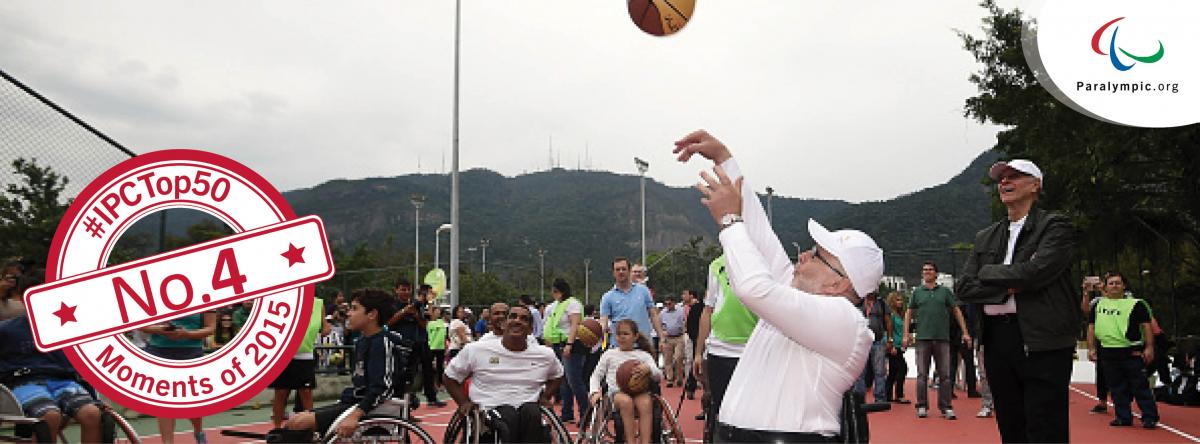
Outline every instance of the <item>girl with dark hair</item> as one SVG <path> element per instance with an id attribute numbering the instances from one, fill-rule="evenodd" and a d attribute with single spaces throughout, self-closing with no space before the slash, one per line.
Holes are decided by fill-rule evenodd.
<path id="1" fill-rule="evenodd" d="M 220 311 L 219 317 L 214 334 L 207 338 L 206 348 L 210 350 L 217 350 L 232 340 L 237 331 L 233 324 L 232 313 L 225 311 Z"/>
<path id="2" fill-rule="evenodd" d="M 641 361 L 640 372 L 649 372 L 653 381 L 657 382 L 661 380 L 663 374 L 648 352 L 652 348 L 649 339 L 638 331 L 637 323 L 630 319 L 624 319 L 616 323 L 616 336 L 617 347 L 612 347 L 602 355 L 591 378 L 590 397 L 592 403 L 598 402 L 602 395 L 600 382 L 605 381 L 608 387 L 607 393 L 621 416 L 627 443 L 647 442 L 652 435 L 652 398 L 649 391 L 634 395 L 621 392 L 617 383 L 617 374 L 619 367 L 627 361 L 635 359 Z M 641 421 L 635 421 L 635 409 Z M 638 441 L 639 432 L 643 440 Z"/>

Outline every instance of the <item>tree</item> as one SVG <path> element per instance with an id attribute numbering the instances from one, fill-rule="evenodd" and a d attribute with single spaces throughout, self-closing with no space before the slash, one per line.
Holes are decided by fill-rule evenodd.
<path id="1" fill-rule="evenodd" d="M 1133 265 L 1133 275 L 1144 269 L 1157 270 L 1151 280 L 1154 293 L 1142 295 L 1161 297 L 1159 307 L 1168 308 L 1166 293 L 1172 293 L 1172 284 L 1181 289 L 1200 287 L 1196 251 L 1200 249 L 1200 124 L 1174 128 L 1136 128 L 1106 123 L 1079 113 L 1055 100 L 1039 83 L 1037 74 L 1027 65 L 1022 50 L 1022 27 L 1026 25 L 1036 34 L 1036 23 L 1026 23 L 1019 8 L 1007 12 L 990 0 L 980 3 L 990 13 L 983 19 L 985 36 L 979 38 L 960 32 L 965 48 L 983 66 L 969 78 L 978 88 L 979 94 L 966 100 L 965 115 L 980 121 L 1003 125 L 995 149 L 1013 158 L 1032 158 L 1046 174 L 1044 193 L 1038 205 L 1072 216 L 1081 235 L 1079 249 L 1083 259 L 1080 266 L 1091 270 Z M 1177 304 L 1185 309 L 1194 305 L 1181 300 Z M 1196 324 L 1178 321 L 1176 327 Z"/>
<path id="2" fill-rule="evenodd" d="M 8 184 L 0 198 L 0 256 L 21 258 L 43 267 L 57 227 L 72 200 L 61 201 L 61 195 L 69 180 L 56 173 L 49 167 L 41 167 L 35 159 L 18 158 L 12 162 L 13 172 L 22 179 L 17 183 Z"/>

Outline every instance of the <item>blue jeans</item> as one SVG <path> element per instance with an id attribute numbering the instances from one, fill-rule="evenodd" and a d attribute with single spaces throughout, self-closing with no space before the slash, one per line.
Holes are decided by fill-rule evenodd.
<path id="1" fill-rule="evenodd" d="M 566 419 L 575 419 L 574 411 L 576 403 L 582 416 L 588 406 L 588 395 L 589 387 L 584 375 L 584 368 L 589 350 L 577 342 L 572 348 L 570 357 L 562 360 L 565 368 L 564 380 L 560 387 L 560 397 L 562 401 L 562 417 Z M 562 345 L 555 345 L 554 349 L 561 358 Z"/>
<path id="2" fill-rule="evenodd" d="M 881 338 L 872 343 L 867 364 L 864 368 L 863 372 L 855 382 L 854 389 L 855 393 L 863 394 L 865 400 L 866 388 L 866 378 L 871 377 L 873 386 L 872 390 L 875 402 L 886 402 L 888 398 L 887 389 L 887 357 L 885 343 Z"/>
<path id="3" fill-rule="evenodd" d="M 1132 422 L 1132 416 L 1131 401 L 1136 401 L 1142 413 L 1143 422 L 1151 421 L 1156 422 L 1160 420 L 1153 392 L 1150 388 L 1144 371 L 1145 365 L 1141 356 L 1130 356 L 1122 358 L 1100 359 L 1105 377 L 1109 385 L 1114 406 L 1116 419 L 1128 423 Z"/>

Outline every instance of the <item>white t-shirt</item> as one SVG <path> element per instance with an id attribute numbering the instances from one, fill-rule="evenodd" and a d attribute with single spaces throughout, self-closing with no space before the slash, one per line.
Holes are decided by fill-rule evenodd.
<path id="1" fill-rule="evenodd" d="M 730 343 L 722 340 L 710 331 L 706 341 L 706 347 L 707 353 L 718 356 L 730 358 L 740 358 L 744 350 L 745 344 Z M 720 288 L 719 282 L 715 273 L 709 273 L 708 278 L 708 285 L 704 300 L 704 305 L 713 308 L 714 315 L 724 300 L 724 295 Z"/>
<path id="2" fill-rule="evenodd" d="M 564 370 L 551 348 L 534 344 L 521 352 L 509 350 L 498 340 L 468 343 L 447 366 L 444 372 L 446 376 L 460 382 L 471 376 L 470 400 L 488 410 L 503 405 L 518 407 L 522 404 L 537 401 L 544 383 L 548 380 L 562 377 Z"/>
<path id="3" fill-rule="evenodd" d="M 618 368 L 625 362 L 631 359 L 640 360 L 651 369 L 653 381 L 660 381 L 663 374 L 648 352 L 641 350 L 622 351 L 618 348 L 611 348 L 602 354 L 590 379 L 590 393 L 599 392 L 601 388 L 601 381 L 607 382 L 608 394 L 616 393 L 619 389 L 616 380 Z"/>
<path id="4" fill-rule="evenodd" d="M 565 334 L 569 335 L 570 331 L 570 315 L 575 314 L 580 315 L 582 320 L 583 305 L 576 299 L 570 301 L 566 307 L 563 315 L 559 321 L 559 329 Z M 546 307 L 545 319 L 548 320 L 552 316 L 559 301 L 554 301 Z"/>
<path id="5" fill-rule="evenodd" d="M 449 330 L 448 334 L 450 343 L 449 348 L 451 350 L 457 350 L 462 348 L 465 344 L 470 342 L 471 335 L 469 329 L 461 319 L 452 319 L 449 325 Z M 466 343 L 462 342 L 456 333 L 456 330 L 461 330 L 466 338 Z"/>
<path id="6" fill-rule="evenodd" d="M 499 341 L 502 337 L 493 333 L 489 331 L 479 338 L 476 342 L 493 341 Z M 531 335 L 526 335 L 527 343 L 531 345 L 539 345 L 536 339 Z"/>
<path id="7" fill-rule="evenodd" d="M 1027 215 L 1019 220 L 1009 224 L 1009 233 L 1006 254 L 1003 265 L 1011 265 L 1014 254 L 1016 242 L 1026 220 Z M 985 314 L 990 315 L 1012 314 L 1017 312 L 1016 297 L 1009 297 L 1005 303 L 1001 304 L 988 304 L 983 307 Z"/>

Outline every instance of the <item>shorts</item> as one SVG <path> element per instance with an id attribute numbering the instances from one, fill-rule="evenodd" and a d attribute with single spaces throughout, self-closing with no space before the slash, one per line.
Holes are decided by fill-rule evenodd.
<path id="1" fill-rule="evenodd" d="M 81 407 L 98 403 L 86 389 L 73 380 L 48 378 L 27 380 L 11 389 L 26 415 L 33 418 L 39 418 L 54 410 L 59 410 L 68 417 L 74 417 Z"/>
<path id="2" fill-rule="evenodd" d="M 159 347 L 150 345 L 145 347 L 144 351 L 154 356 L 165 359 L 174 360 L 187 360 L 196 359 L 204 356 L 204 352 L 202 348 L 182 347 Z"/>
<path id="3" fill-rule="evenodd" d="M 269 388 L 278 389 L 311 389 L 315 387 L 316 379 L 315 380 L 316 359 L 292 359 L 284 369 L 269 386 Z"/>
<path id="4" fill-rule="evenodd" d="M 347 410 L 356 407 L 356 404 L 348 404 L 340 402 L 332 404 L 314 409 L 313 413 L 317 429 L 316 431 L 323 436 L 332 426 L 335 419 Z"/>

